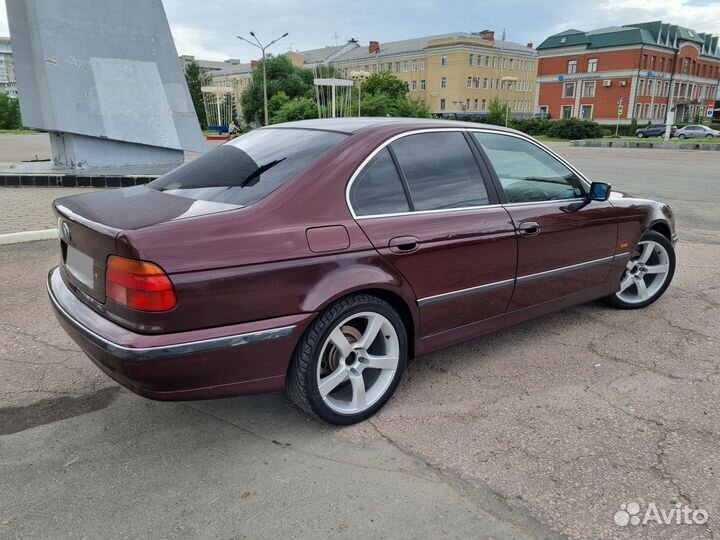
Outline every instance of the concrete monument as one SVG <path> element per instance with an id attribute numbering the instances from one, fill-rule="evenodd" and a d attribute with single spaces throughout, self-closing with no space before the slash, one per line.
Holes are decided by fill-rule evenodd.
<path id="1" fill-rule="evenodd" d="M 6 0 L 15 61 L 16 76 L 24 125 L 50 131 L 54 162 L 57 166 L 77 168 L 182 162 L 185 151 L 205 152 L 205 146 L 161 0 Z"/>

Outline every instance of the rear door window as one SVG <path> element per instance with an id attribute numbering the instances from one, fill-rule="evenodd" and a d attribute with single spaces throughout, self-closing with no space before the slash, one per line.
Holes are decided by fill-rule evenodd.
<path id="1" fill-rule="evenodd" d="M 260 200 L 295 176 L 330 149 L 344 140 L 348 136 L 342 133 L 305 129 L 268 128 L 255 130 L 213 150 L 147 184 L 150 188 L 188 198 L 247 206 Z"/>
<path id="2" fill-rule="evenodd" d="M 472 207 L 486 205 L 490 202 L 477 162 L 462 132 L 436 132 L 418 134 L 402 137 L 390 145 L 406 178 L 413 205 L 415 210 L 430 210 Z"/>

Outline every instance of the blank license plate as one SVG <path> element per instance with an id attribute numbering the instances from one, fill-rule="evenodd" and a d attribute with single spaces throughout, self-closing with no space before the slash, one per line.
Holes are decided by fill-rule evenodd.
<path id="1" fill-rule="evenodd" d="M 91 289 L 94 287 L 93 270 L 93 259 L 71 246 L 68 246 L 65 266 L 72 276 Z"/>

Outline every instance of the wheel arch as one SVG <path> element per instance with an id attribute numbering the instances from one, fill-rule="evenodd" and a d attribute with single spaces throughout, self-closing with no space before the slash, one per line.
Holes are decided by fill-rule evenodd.
<path id="1" fill-rule="evenodd" d="M 650 225 L 650 227 L 646 230 L 650 231 L 654 231 L 659 233 L 666 237 L 670 241 L 672 242 L 672 233 L 669 224 L 663 221 L 656 221 Z"/>

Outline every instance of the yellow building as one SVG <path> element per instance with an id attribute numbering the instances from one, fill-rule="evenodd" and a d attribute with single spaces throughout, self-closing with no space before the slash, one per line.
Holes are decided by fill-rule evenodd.
<path id="1" fill-rule="evenodd" d="M 487 113 L 491 102 L 495 98 L 508 102 L 514 115 L 527 116 L 537 111 L 537 54 L 531 42 L 526 45 L 495 39 L 492 30 L 474 33 L 455 33 L 384 43 L 371 40 L 367 48 L 352 40 L 344 50 L 332 55 L 327 62 L 337 67 L 348 78 L 352 72 L 363 71 L 371 73 L 389 71 L 408 83 L 409 97 L 425 104 L 435 115 L 455 115 Z"/>

